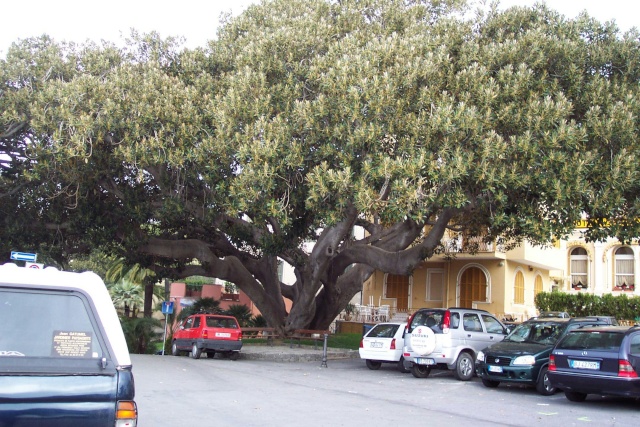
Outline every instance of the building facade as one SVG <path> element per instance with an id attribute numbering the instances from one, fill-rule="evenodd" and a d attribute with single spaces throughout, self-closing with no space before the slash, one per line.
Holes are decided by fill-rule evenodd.
<path id="1" fill-rule="evenodd" d="M 569 239 L 544 248 L 536 247 L 526 243 L 512 250 L 506 251 L 498 245 L 483 243 L 480 239 L 466 241 L 460 236 L 443 239 L 444 251 L 421 264 L 411 275 L 405 276 L 376 272 L 363 284 L 361 304 L 373 306 L 390 306 L 393 314 L 409 313 L 423 307 L 460 307 L 484 309 L 508 320 L 523 321 L 538 314 L 535 304 L 535 295 L 540 292 L 558 291 L 571 293 L 588 292 L 601 295 L 606 293 L 636 295 L 635 285 L 640 265 L 640 252 L 637 244 L 622 244 L 614 239 L 599 243 L 587 243 L 581 236 L 581 229 L 577 229 Z"/>

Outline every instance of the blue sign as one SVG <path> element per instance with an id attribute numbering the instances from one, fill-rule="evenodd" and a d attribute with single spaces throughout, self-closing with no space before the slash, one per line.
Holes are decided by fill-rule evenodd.
<path id="1" fill-rule="evenodd" d="M 173 310 L 174 302 L 164 301 L 162 304 L 162 313 L 165 314 L 172 314 L 173 312 Z"/>
<path id="2" fill-rule="evenodd" d="M 37 254 L 32 253 L 16 252 L 12 251 L 11 254 L 11 259 L 14 260 L 20 261 L 35 262 L 37 258 Z"/>

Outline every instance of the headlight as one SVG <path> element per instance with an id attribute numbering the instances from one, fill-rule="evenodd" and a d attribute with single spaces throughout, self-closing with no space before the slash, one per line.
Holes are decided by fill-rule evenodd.
<path id="1" fill-rule="evenodd" d="M 477 361 L 485 362 L 485 354 L 481 351 L 479 351 L 477 355 Z"/>
<path id="2" fill-rule="evenodd" d="M 526 355 L 528 356 L 520 356 L 514 359 L 513 364 L 514 365 L 534 365 L 535 363 L 535 357 L 531 355 Z"/>

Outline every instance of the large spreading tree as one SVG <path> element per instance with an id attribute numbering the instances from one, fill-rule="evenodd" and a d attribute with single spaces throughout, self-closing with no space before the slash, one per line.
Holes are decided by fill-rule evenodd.
<path id="1" fill-rule="evenodd" d="M 0 65 L 0 166 L 0 207 L 3 223 L 0 248 L 44 251 L 60 263 L 93 247 L 125 253 L 130 262 L 155 270 L 160 277 L 212 276 L 234 283 L 252 299 L 270 325 L 285 332 L 298 328 L 326 328 L 375 270 L 406 275 L 438 251 L 446 229 L 511 245 L 527 240 L 538 245 L 568 234 L 583 214 L 593 223 L 587 239 L 615 236 L 627 241 L 640 235 L 639 126 L 640 41 L 636 30 L 623 34 L 613 23 L 601 24 L 585 14 L 570 20 L 543 5 L 472 13 L 461 0 L 276 0 L 249 7 L 243 15 L 225 22 L 208 48 L 182 51 L 174 40 L 135 34 L 126 47 L 59 44 L 45 37 L 16 42 Z M 290 286 L 278 280 L 278 259 L 294 267 L 296 282 Z M 287 313 L 283 297 L 294 303 Z"/>

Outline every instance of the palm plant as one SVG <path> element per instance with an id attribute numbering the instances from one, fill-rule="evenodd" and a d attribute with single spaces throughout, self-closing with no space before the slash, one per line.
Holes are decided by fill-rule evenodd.
<path id="1" fill-rule="evenodd" d="M 251 323 L 252 317 L 252 313 L 246 305 L 242 304 L 234 304 L 229 307 L 224 313 L 224 314 L 235 317 L 238 321 L 241 327 L 246 327 Z"/>
<path id="2" fill-rule="evenodd" d="M 252 317 L 250 322 L 250 326 L 255 327 L 267 327 L 268 325 L 266 320 L 261 314 L 255 315 L 257 316 Z"/>
<path id="3" fill-rule="evenodd" d="M 115 307 L 123 310 L 125 318 L 136 317 L 139 310 L 144 304 L 143 287 L 140 285 L 127 280 L 122 279 L 116 284 L 109 286 L 109 292 Z"/>
<path id="4" fill-rule="evenodd" d="M 105 274 L 105 281 L 115 283 L 124 280 L 144 286 L 144 294 L 142 307 L 144 308 L 144 317 L 151 317 L 154 296 L 164 300 L 163 288 L 160 286 L 155 286 L 157 280 L 155 272 L 149 269 L 145 268 L 136 263 L 132 266 L 126 263 L 126 258 L 118 258 L 111 263 Z"/>
<path id="5" fill-rule="evenodd" d="M 155 344 L 162 341 L 162 334 L 160 331 L 162 327 L 162 323 L 158 319 L 144 318 L 125 318 L 121 320 L 123 330 L 128 348 L 131 353 L 142 354 L 155 352 Z"/>
<path id="6" fill-rule="evenodd" d="M 220 302 L 212 298 L 201 298 L 196 300 L 192 305 L 181 310 L 178 316 L 177 320 L 180 321 L 184 319 L 190 315 L 201 312 L 205 312 L 218 314 L 222 314 L 223 311 L 220 307 Z"/>

